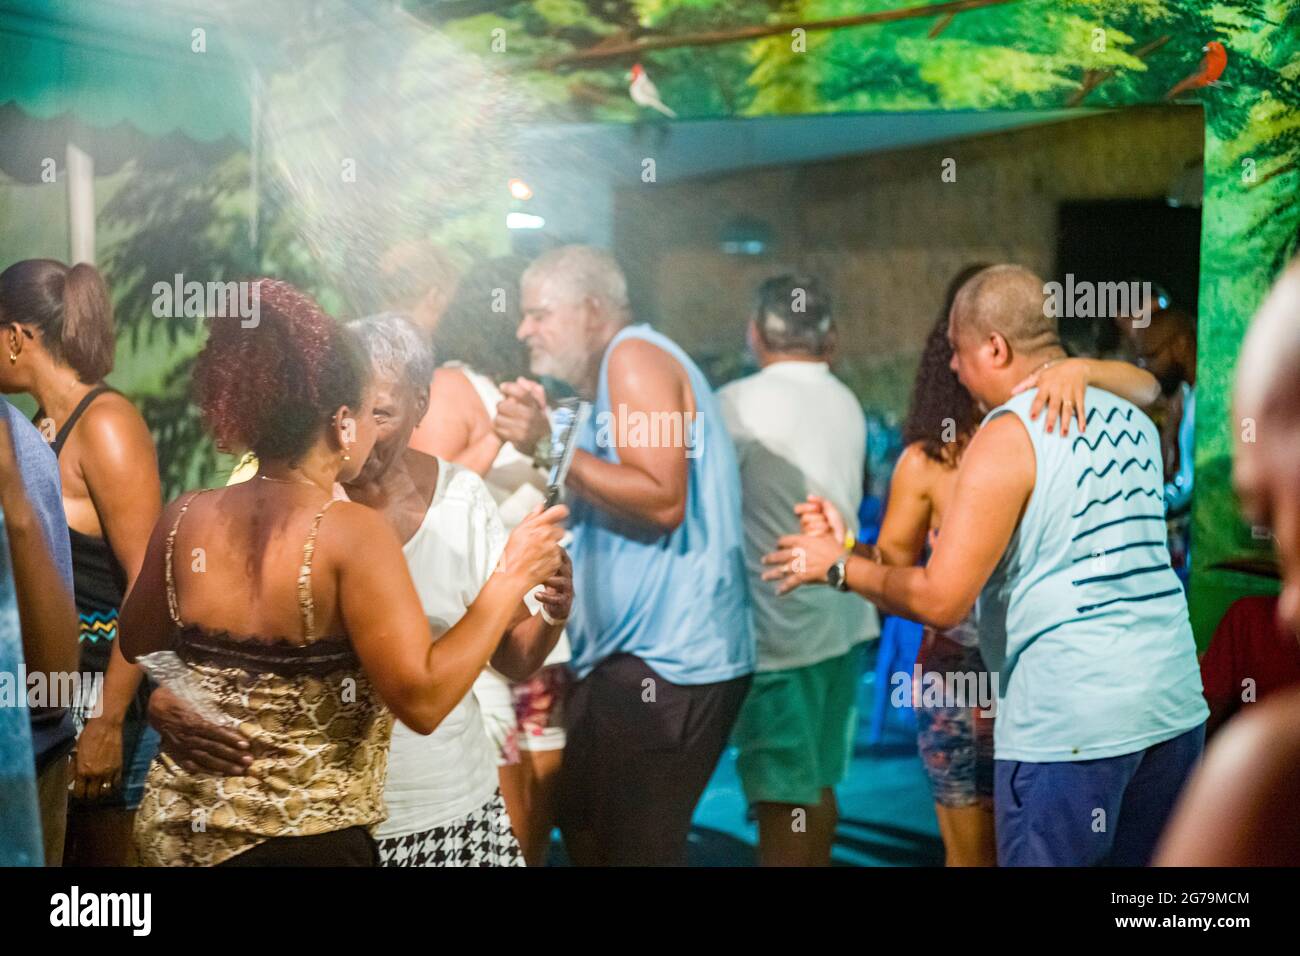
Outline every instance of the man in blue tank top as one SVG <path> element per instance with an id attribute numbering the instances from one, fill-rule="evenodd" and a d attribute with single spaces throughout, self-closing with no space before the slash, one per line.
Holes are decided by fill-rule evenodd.
<path id="1" fill-rule="evenodd" d="M 522 276 L 522 319 L 517 335 L 529 348 L 532 373 L 564 380 L 594 405 L 567 478 L 576 600 L 567 627 L 578 681 L 567 704 L 568 740 L 560 782 L 559 821 L 570 856 L 578 865 L 683 864 L 692 814 L 729 735 L 754 670 L 756 654 L 750 622 L 736 457 L 713 393 L 700 369 L 674 342 L 645 325 L 632 325 L 624 274 L 610 255 L 592 247 L 566 246 L 543 255 Z M 549 430 L 539 388 L 524 381 L 504 384 L 494 428 L 527 455 Z"/>
<path id="2" fill-rule="evenodd" d="M 1017 266 L 994 266 L 971 277 L 953 302 L 949 327 L 954 371 L 979 403 L 991 410 L 962 459 L 955 494 L 931 558 L 925 568 L 888 568 L 860 555 L 845 556 L 829 535 L 787 537 L 767 559 L 787 587 L 831 577 L 885 609 L 942 629 L 959 623 L 977 603 L 983 657 L 999 678 L 995 740 L 995 806 L 999 862 L 1003 865 L 1145 865 L 1177 796 L 1201 750 L 1207 716 L 1183 590 L 1171 567 L 1164 531 L 1160 445 L 1156 427 L 1136 406 L 1105 391 L 1087 388 L 1085 429 L 1070 436 L 1047 433 L 1045 418 L 1032 418 L 1033 389 L 1013 396 L 1014 386 L 1064 356 L 1040 278 Z"/>

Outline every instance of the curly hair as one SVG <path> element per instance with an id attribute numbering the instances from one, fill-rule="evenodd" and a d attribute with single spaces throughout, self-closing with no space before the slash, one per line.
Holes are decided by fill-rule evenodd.
<path id="1" fill-rule="evenodd" d="M 908 414 L 902 430 L 904 448 L 917 442 L 928 458 L 940 463 L 951 463 L 973 434 L 978 424 L 976 403 L 951 368 L 953 353 L 947 335 L 949 314 L 958 290 L 974 275 L 986 268 L 982 263 L 963 268 L 951 281 L 946 291 L 944 306 L 926 340 L 915 380 Z"/>
<path id="2" fill-rule="evenodd" d="M 438 324 L 433 338 L 439 365 L 456 360 L 497 382 L 513 380 L 529 373 L 527 348 L 515 338 L 521 317 L 520 300 L 521 277 L 527 265 L 526 260 L 512 256 L 502 256 L 479 262 L 463 275 L 455 296 Z"/>
<path id="3" fill-rule="evenodd" d="M 247 326 L 237 318 L 210 319 L 208 340 L 197 359 L 193 379 L 195 399 L 212 436 L 222 450 L 250 450 L 262 459 L 294 459 L 310 448 L 332 413 L 342 405 L 359 406 L 367 380 L 367 369 L 353 336 L 327 316 L 311 298 L 283 281 L 260 278 L 254 286 L 258 308 L 257 323 Z"/>

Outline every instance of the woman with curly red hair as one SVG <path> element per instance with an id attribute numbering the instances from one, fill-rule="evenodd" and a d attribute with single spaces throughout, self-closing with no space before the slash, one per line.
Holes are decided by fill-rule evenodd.
<path id="1" fill-rule="evenodd" d="M 216 319 L 195 370 L 196 396 L 208 426 L 219 444 L 252 450 L 260 463 L 254 481 L 188 494 L 167 508 L 151 537 L 139 579 L 122 610 L 122 649 L 128 660 L 172 650 L 184 665 L 186 684 L 217 718 L 247 734 L 244 776 L 175 763 L 164 751 L 150 769 L 135 832 L 142 862 L 152 865 L 376 864 L 378 854 L 369 830 L 384 818 L 383 785 L 393 715 L 417 733 L 430 734 L 468 690 L 495 650 L 526 592 L 559 569 L 562 506 L 530 516 L 509 538 L 501 562 L 466 615 L 435 643 L 391 524 L 371 508 L 333 497 L 335 483 L 356 479 L 376 439 L 369 370 L 350 334 L 330 320 L 311 299 L 281 281 L 257 282 L 257 322 Z"/>

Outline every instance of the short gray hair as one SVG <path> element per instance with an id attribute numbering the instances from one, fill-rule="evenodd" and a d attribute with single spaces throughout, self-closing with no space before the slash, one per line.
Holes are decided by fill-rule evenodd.
<path id="1" fill-rule="evenodd" d="M 434 373 L 435 361 L 433 347 L 409 317 L 397 312 L 384 312 L 346 322 L 346 327 L 356 338 L 371 365 L 375 370 L 407 383 L 419 392 L 428 391 Z"/>
<path id="2" fill-rule="evenodd" d="M 530 264 L 523 274 L 521 282 L 525 284 L 544 277 L 557 279 L 575 301 L 587 296 L 597 299 L 609 312 L 626 317 L 630 311 L 626 280 L 623 270 L 611 254 L 595 247 L 583 245 L 566 245 L 545 253 Z"/>

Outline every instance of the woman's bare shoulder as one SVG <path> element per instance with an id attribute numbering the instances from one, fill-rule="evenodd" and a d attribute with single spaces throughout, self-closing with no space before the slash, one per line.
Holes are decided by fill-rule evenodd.
<path id="1" fill-rule="evenodd" d="M 932 457 L 927 451 L 923 442 L 917 441 L 906 446 L 900 455 L 895 467 L 895 481 L 901 480 L 909 485 L 921 490 L 929 489 L 955 471 L 953 467 Z"/>
<path id="2" fill-rule="evenodd" d="M 432 381 L 434 388 L 473 388 L 463 366 L 452 364 L 445 364 L 437 367 L 434 372 Z"/>
<path id="3" fill-rule="evenodd" d="M 148 425 L 140 412 L 130 400 L 116 392 L 107 392 L 96 398 L 86 410 L 72 436 L 82 447 L 83 456 L 104 457 L 110 460 L 133 457 L 138 459 L 143 449 L 153 453 L 153 441 Z"/>
<path id="4" fill-rule="evenodd" d="M 470 424 L 486 425 L 491 419 L 482 398 L 464 368 L 454 365 L 444 365 L 435 369 L 430 392 L 430 410 L 428 415 L 455 416 Z"/>
<path id="5" fill-rule="evenodd" d="M 1232 759 L 1251 763 L 1255 768 L 1251 775 L 1263 789 L 1268 781 L 1279 782 L 1284 779 L 1300 784 L 1300 686 L 1280 693 L 1264 702 L 1250 706 L 1226 726 L 1213 743 L 1211 754 L 1216 755 L 1221 748 L 1224 752 L 1223 764 L 1227 766 Z M 1300 786 L 1291 786 L 1286 797 L 1300 817 Z"/>
<path id="6" fill-rule="evenodd" d="M 478 399 L 478 394 L 464 368 L 456 365 L 443 365 L 435 369 L 431 384 L 431 395 L 446 399 L 459 400 Z"/>
<path id="7" fill-rule="evenodd" d="M 400 552 L 401 546 L 389 521 L 380 511 L 357 502 L 338 500 L 329 506 L 328 513 L 323 517 L 318 540 L 328 557 L 340 565 L 369 560 L 390 549 Z"/>

